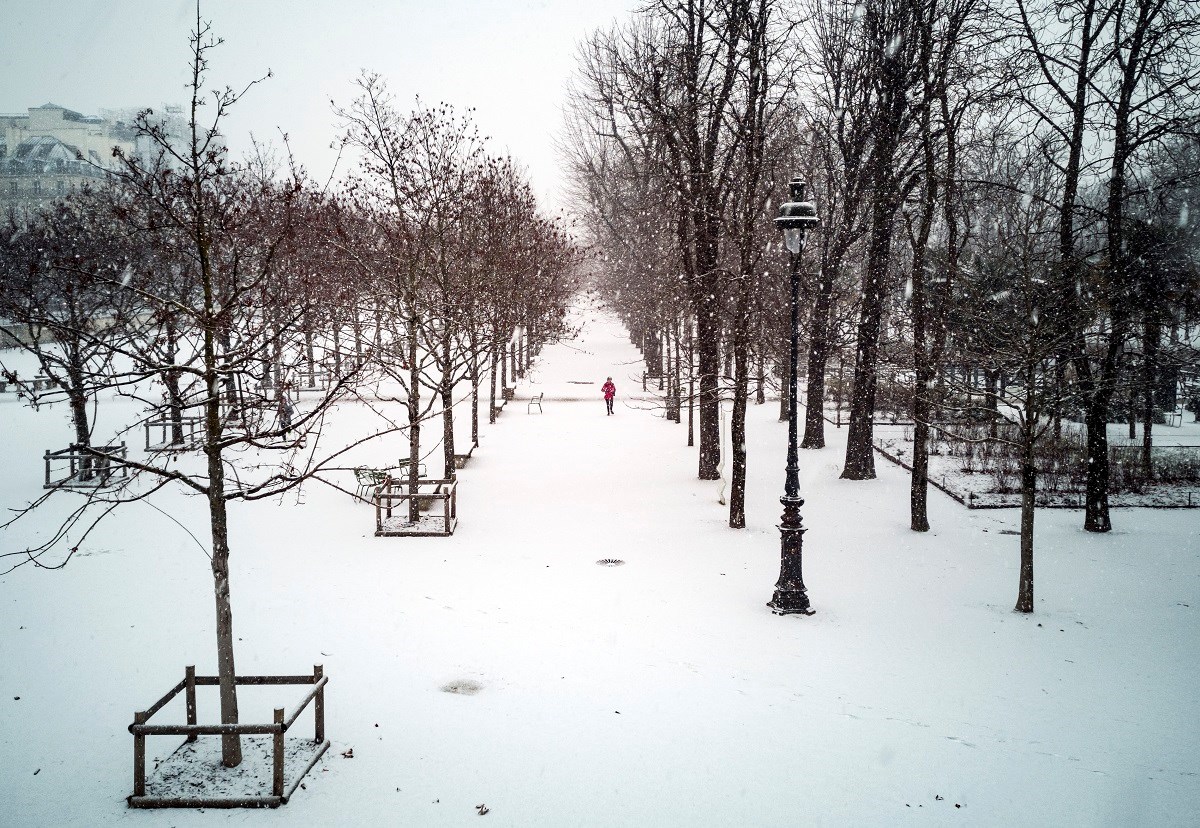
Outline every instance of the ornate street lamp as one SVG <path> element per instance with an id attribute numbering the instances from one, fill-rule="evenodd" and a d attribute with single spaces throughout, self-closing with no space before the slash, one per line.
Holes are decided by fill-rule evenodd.
<path id="1" fill-rule="evenodd" d="M 776 614 L 813 614 L 802 577 L 802 558 L 803 528 L 800 513 L 804 500 L 799 496 L 797 430 L 797 381 L 799 306 L 799 269 L 806 231 L 819 223 L 814 203 L 804 200 L 805 184 L 796 177 L 790 183 L 790 201 L 782 205 L 774 224 L 782 231 L 784 243 L 791 256 L 791 319 L 788 417 L 789 421 L 789 438 L 784 495 L 780 500 L 784 508 L 780 526 L 781 538 L 781 570 L 772 599 L 767 605 Z"/>

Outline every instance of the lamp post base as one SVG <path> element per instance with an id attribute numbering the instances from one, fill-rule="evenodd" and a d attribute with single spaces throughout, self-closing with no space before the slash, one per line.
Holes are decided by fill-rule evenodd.
<path id="1" fill-rule="evenodd" d="M 816 611 L 811 608 L 807 595 L 803 592 L 787 592 L 776 590 L 772 600 L 765 605 L 776 615 L 799 614 L 809 616 L 814 615 Z"/>
<path id="2" fill-rule="evenodd" d="M 780 499 L 784 509 L 780 530 L 781 536 L 781 570 L 772 599 L 767 605 L 775 615 L 794 614 L 811 615 L 816 612 L 811 607 L 802 576 L 803 528 L 799 510 L 804 502 L 802 498 L 786 496 Z"/>

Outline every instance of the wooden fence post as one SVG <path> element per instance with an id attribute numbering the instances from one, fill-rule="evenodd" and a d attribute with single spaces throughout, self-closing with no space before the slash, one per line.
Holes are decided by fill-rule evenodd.
<path id="1" fill-rule="evenodd" d="M 186 712 L 188 725 L 197 725 L 196 679 L 195 665 L 187 665 L 185 669 Z M 198 738 L 195 733 L 189 733 L 186 738 L 186 742 L 195 742 Z"/>
<path id="2" fill-rule="evenodd" d="M 324 742 L 325 734 L 324 686 L 317 691 L 314 701 L 314 715 L 315 723 L 314 740 L 317 744 Z M 318 684 L 323 677 L 323 665 L 314 665 L 314 682 Z"/>
<path id="3" fill-rule="evenodd" d="M 272 795 L 282 797 L 284 788 L 284 729 L 283 725 L 285 714 L 284 708 L 275 708 L 274 713 L 274 722 L 277 727 L 273 735 L 273 768 Z"/>
<path id="4" fill-rule="evenodd" d="M 134 732 L 134 775 L 133 796 L 142 797 L 146 795 L 145 772 L 145 735 L 140 732 Z M 145 712 L 134 712 L 134 725 L 144 724 L 148 718 Z"/>

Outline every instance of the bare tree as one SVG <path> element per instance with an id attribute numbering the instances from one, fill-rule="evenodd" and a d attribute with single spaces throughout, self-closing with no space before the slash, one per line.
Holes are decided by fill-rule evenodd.
<path id="1" fill-rule="evenodd" d="M 1003 406 L 967 403 L 958 413 L 967 420 L 1000 417 L 1010 425 L 983 438 L 1009 443 L 1018 453 L 1021 487 L 1020 566 L 1016 612 L 1029 613 L 1034 611 L 1034 519 L 1038 469 L 1036 456 L 1039 442 L 1052 430 L 1054 413 L 1072 402 L 1075 390 L 1054 380 L 1053 360 L 1073 335 L 1069 322 L 1074 309 L 1063 300 L 1056 250 L 1057 221 L 1051 177 L 1044 166 L 1026 152 L 1004 162 L 999 178 L 1032 195 L 1028 199 L 1012 200 L 1004 189 L 993 190 L 981 205 L 991 220 L 980 229 L 973 269 L 955 286 L 959 328 L 972 332 L 959 346 L 971 363 L 1015 377 Z"/>
<path id="2" fill-rule="evenodd" d="M 751 33 L 746 21 L 748 1 L 720 2 L 693 0 L 677 3 L 664 1 L 647 6 L 631 26 L 594 36 L 585 46 L 581 58 L 582 92 L 593 131 L 616 144 L 628 158 L 637 150 L 652 149 L 642 157 L 657 163 L 670 200 L 660 203 L 657 214 L 671 216 L 677 241 L 680 269 L 696 322 L 700 420 L 699 478 L 719 478 L 719 353 L 724 290 L 720 251 L 722 222 L 732 193 L 731 165 L 740 138 L 725 127 L 737 108 L 736 91 Z M 651 141 L 634 147 L 639 135 Z"/>
<path id="3" fill-rule="evenodd" d="M 93 458 L 85 453 L 92 445 L 93 422 L 89 412 L 97 393 L 118 383 L 112 363 L 113 339 L 125 335 L 121 324 L 134 310 L 127 297 L 112 289 L 106 279 L 124 274 L 128 258 L 111 218 L 95 208 L 102 200 L 90 189 L 54 203 L 20 223 L 12 215 L 0 241 L 0 269 L 4 274 L 5 289 L 0 294 L 0 313 L 16 324 L 18 331 L 7 343 L 35 356 L 42 375 L 50 381 L 50 390 L 35 385 L 32 377 L 22 378 L 0 360 L 0 366 L 32 402 L 65 396 L 72 417 L 74 445 L 83 450 L 81 478 L 90 479 Z"/>
<path id="4" fill-rule="evenodd" d="M 874 479 L 873 428 L 880 337 L 885 300 L 894 287 L 891 269 L 891 253 L 896 213 L 914 185 L 922 155 L 917 137 L 920 112 L 919 93 L 922 84 L 920 24 L 924 13 L 922 0 L 873 0 L 864 4 L 858 48 L 864 50 L 871 95 L 864 103 L 871 111 L 870 148 L 865 162 L 872 182 L 867 208 L 869 224 L 866 267 L 863 276 L 857 336 L 854 382 L 842 479 Z"/>
<path id="5" fill-rule="evenodd" d="M 239 722 L 230 569 L 229 503 L 274 498 L 311 480 L 333 482 L 327 475 L 346 451 L 388 429 L 318 453 L 316 439 L 333 404 L 351 394 L 360 373 L 357 364 L 335 379 L 328 390 L 295 412 L 280 410 L 278 390 L 264 385 L 263 363 L 270 364 L 275 382 L 303 360 L 303 273 L 288 267 L 289 253 L 301 240 L 296 227 L 305 203 L 317 198 L 296 174 L 282 181 L 266 180 L 228 159 L 219 131 L 226 115 L 254 83 L 241 90 L 205 88 L 210 52 L 220 43 L 198 12 L 191 38 L 190 112 L 183 144 L 173 142 L 164 124 L 147 111 L 139 115 L 135 128 L 156 151 L 148 155 L 118 156 L 122 168 L 114 175 L 114 197 L 103 208 L 125 238 L 119 254 L 132 265 L 115 274 L 107 264 L 86 274 L 94 284 L 118 296 L 135 311 L 122 316 L 119 330 L 92 340 L 105 345 L 114 363 L 125 364 L 114 384 L 147 406 L 146 420 L 169 420 L 173 411 L 195 412 L 199 421 L 198 448 L 204 459 L 200 467 L 172 462 L 176 452 L 125 457 L 89 452 L 131 473 L 118 487 L 90 491 L 46 541 L 33 548 L 3 554 L 14 562 L 50 566 L 43 557 L 52 547 L 71 546 L 61 567 L 101 520 L 127 502 L 145 500 L 170 484 L 202 498 L 206 505 L 216 617 L 216 649 L 221 723 Z M 222 735 L 222 763 L 233 767 L 242 761 L 239 736 Z M 71 494 L 53 489 L 14 520 L 33 514 L 48 497 Z M 99 317 L 80 321 L 81 331 L 90 331 Z M 140 429 L 142 420 L 125 425 L 121 433 Z M 160 341 L 168 330 L 174 334 L 171 348 Z M 169 389 L 160 397 L 152 391 L 162 381 Z"/>

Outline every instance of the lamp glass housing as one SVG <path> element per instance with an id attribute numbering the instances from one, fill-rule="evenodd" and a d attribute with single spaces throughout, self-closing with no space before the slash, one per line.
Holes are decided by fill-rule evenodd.
<path id="1" fill-rule="evenodd" d="M 789 252 L 793 254 L 798 254 L 802 246 L 804 231 L 804 227 L 787 227 L 782 230 L 784 244 Z"/>

